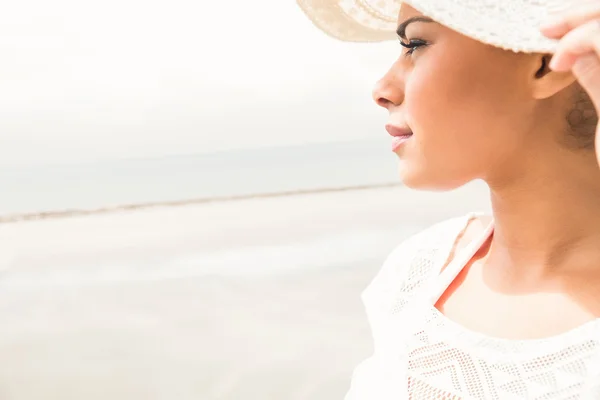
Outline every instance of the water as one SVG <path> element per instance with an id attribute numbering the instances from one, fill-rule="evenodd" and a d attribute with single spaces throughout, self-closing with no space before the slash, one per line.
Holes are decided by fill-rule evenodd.
<path id="1" fill-rule="evenodd" d="M 209 154 L 123 160 L 111 160 L 84 164 L 31 166 L 0 169 L 0 186 L 3 192 L 0 204 L 0 215 L 8 215 L 71 210 L 88 210 L 125 205 L 162 203 L 175 201 L 196 200 L 283 193 L 288 192 L 390 184 L 398 182 L 396 157 L 389 151 L 389 143 L 384 140 L 366 140 L 361 141 L 311 144 L 297 146 L 233 151 Z"/>

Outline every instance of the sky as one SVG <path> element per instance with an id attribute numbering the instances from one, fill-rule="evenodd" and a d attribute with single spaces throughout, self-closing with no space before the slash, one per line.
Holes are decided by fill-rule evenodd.
<path id="1" fill-rule="evenodd" d="M 20 0 L 9 5 L 0 15 L 0 49 L 3 55 L 0 64 L 0 165 L 67 163 L 114 158 L 148 157 L 328 141 L 364 139 L 384 135 L 385 111 L 376 107 L 370 97 L 373 84 L 395 58 L 399 50 L 396 43 L 372 44 L 349 44 L 336 41 L 316 29 L 292 0 L 220 0 L 216 1 L 180 0 L 111 0 L 93 1 L 67 0 Z"/>

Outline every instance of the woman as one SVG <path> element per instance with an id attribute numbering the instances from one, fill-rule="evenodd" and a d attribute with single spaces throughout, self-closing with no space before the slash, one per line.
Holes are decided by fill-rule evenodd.
<path id="1" fill-rule="evenodd" d="M 393 0 L 297 0 L 317 26 L 336 37 L 352 41 L 386 40 L 396 28 L 400 41 L 399 57 L 374 88 L 374 101 L 390 113 L 386 129 L 392 137 L 392 149 L 399 156 L 401 178 L 407 186 L 418 189 L 449 190 L 482 178 L 490 187 L 493 216 L 473 214 L 443 222 L 407 240 L 394 251 L 363 295 L 374 338 L 374 355 L 357 367 L 346 399 L 600 399 L 600 170 L 594 146 L 600 100 L 600 1 L 588 1 L 553 15 L 546 0 L 409 0 L 401 3 Z"/>

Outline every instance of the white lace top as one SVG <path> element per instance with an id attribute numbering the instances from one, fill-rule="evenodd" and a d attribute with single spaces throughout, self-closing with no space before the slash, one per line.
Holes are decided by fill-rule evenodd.
<path id="1" fill-rule="evenodd" d="M 517 341 L 490 337 L 469 330 L 450 320 L 433 306 L 460 271 L 486 241 L 493 230 L 492 225 L 476 242 L 456 255 L 451 263 L 443 270 L 457 239 L 475 213 L 438 224 L 412 237 L 399 246 L 388 258 L 377 276 L 363 293 L 363 299 L 374 338 L 374 354 L 356 368 L 346 400 L 421 400 L 476 399 L 489 400 L 506 399 L 549 400 L 600 399 L 600 318 L 561 335 L 543 339 Z"/>

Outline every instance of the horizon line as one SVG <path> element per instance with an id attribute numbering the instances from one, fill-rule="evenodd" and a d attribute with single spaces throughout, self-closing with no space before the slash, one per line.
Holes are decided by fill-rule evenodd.
<path id="1" fill-rule="evenodd" d="M 142 203 L 136 203 L 90 209 L 71 209 L 48 211 L 23 213 L 0 215 L 0 224 L 5 224 L 34 221 L 53 219 L 59 219 L 106 214 L 111 214 L 128 211 L 136 211 L 145 210 L 153 208 L 168 208 L 219 202 L 228 202 L 254 199 L 286 197 L 315 194 L 387 188 L 402 186 L 400 182 L 389 183 L 325 188 L 323 188 L 289 191 L 282 192 L 262 193 L 247 195 L 227 196 L 208 198 L 201 198 L 171 201 Z"/>

